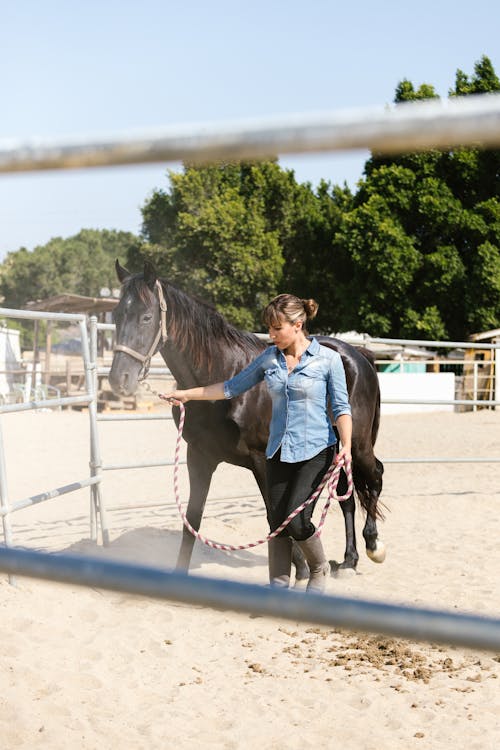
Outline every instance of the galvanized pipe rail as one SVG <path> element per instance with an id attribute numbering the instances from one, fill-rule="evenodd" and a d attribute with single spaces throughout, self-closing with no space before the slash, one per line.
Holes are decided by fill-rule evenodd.
<path id="1" fill-rule="evenodd" d="M 385 154 L 449 147 L 455 145 L 493 147 L 500 145 L 500 94 L 492 93 L 438 100 L 402 103 L 383 107 L 336 112 L 322 112 L 308 115 L 296 114 L 239 121 L 196 125 L 181 125 L 140 132 L 134 135 L 123 133 L 103 136 L 95 140 L 70 138 L 62 139 L 33 138 L 27 140 L 0 140 L 0 173 L 55 169 L 66 169 L 187 160 L 191 163 L 202 163 L 219 160 L 263 159 L 282 154 L 328 152 L 353 149 L 365 149 Z"/>
<path id="2" fill-rule="evenodd" d="M 304 622 L 365 632 L 376 632 L 392 636 L 500 652 L 500 619 L 469 614 L 419 608 L 273 588 L 170 572 L 158 568 L 99 559 L 85 556 L 56 555 L 20 550 L 0 549 L 0 569 L 8 573 L 120 592 L 255 615 L 263 615 L 293 622 Z"/>

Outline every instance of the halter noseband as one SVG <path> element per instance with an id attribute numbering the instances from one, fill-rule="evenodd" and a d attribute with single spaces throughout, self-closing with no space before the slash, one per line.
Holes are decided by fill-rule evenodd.
<path id="1" fill-rule="evenodd" d="M 160 341 L 164 344 L 167 340 L 167 329 L 166 318 L 167 306 L 162 286 L 158 278 L 155 283 L 155 287 L 158 292 L 160 311 L 160 324 L 159 329 L 151 346 L 147 354 L 144 355 L 122 344 L 118 344 L 114 346 L 114 351 L 121 351 L 142 362 L 142 367 L 139 376 L 139 380 L 146 379 L 151 360 L 158 348 Z"/>

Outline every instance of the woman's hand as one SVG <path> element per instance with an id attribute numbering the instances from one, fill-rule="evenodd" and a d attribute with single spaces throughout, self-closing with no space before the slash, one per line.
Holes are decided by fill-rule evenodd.
<path id="1" fill-rule="evenodd" d="M 343 446 L 340 450 L 335 457 L 335 464 L 337 465 L 340 463 L 351 463 L 352 459 L 351 450 L 349 446 L 345 447 Z"/>
<path id="2" fill-rule="evenodd" d="M 185 403 L 189 401 L 189 397 L 185 391 L 181 390 L 176 390 L 171 392 L 165 393 L 158 393 L 159 398 L 166 401 L 172 405 L 178 406 L 181 403 Z"/>

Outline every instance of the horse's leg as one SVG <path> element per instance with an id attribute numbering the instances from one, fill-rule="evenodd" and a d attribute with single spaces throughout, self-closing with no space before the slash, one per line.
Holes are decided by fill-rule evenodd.
<path id="1" fill-rule="evenodd" d="M 267 486 L 265 456 L 255 453 L 252 456 L 252 470 L 267 509 Z M 298 544 L 294 542 L 292 549 L 292 563 L 295 568 L 295 581 L 309 581 L 309 568 L 303 553 Z"/>
<path id="2" fill-rule="evenodd" d="M 343 563 L 340 564 L 335 561 L 330 561 L 331 568 L 334 573 L 339 570 L 355 570 L 359 559 L 356 543 L 355 520 L 355 499 L 354 493 L 346 500 L 339 503 L 343 512 L 345 531 L 346 543 Z M 337 495 L 344 495 L 347 491 L 347 479 L 343 469 L 340 474 L 337 489 Z"/>
<path id="3" fill-rule="evenodd" d="M 377 504 L 382 488 L 382 484 L 383 464 L 377 459 L 374 456 L 369 465 L 364 466 L 365 487 L 359 492 L 361 501 L 367 513 L 365 524 L 362 532 L 365 540 L 366 552 L 369 558 L 373 561 L 379 563 L 384 561 L 386 555 L 385 544 L 378 538 L 377 521 Z"/>
<path id="4" fill-rule="evenodd" d="M 187 453 L 187 463 L 190 485 L 190 491 L 186 515 L 187 519 L 195 530 L 199 530 L 212 476 L 216 466 L 207 456 L 192 445 L 188 444 Z M 175 570 L 187 572 L 190 564 L 195 538 L 189 530 L 183 525 L 181 545 L 178 556 Z"/>

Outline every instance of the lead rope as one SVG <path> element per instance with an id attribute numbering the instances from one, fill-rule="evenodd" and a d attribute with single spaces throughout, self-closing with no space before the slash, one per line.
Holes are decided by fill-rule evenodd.
<path id="1" fill-rule="evenodd" d="M 261 539 L 244 545 L 228 545 L 206 538 L 190 524 L 182 507 L 178 482 L 180 449 L 185 418 L 185 406 L 179 402 L 180 418 L 175 449 L 174 472 L 174 488 L 175 500 L 184 525 L 195 538 L 212 548 L 225 551 L 244 550 L 258 546 L 274 538 L 306 507 L 317 499 L 327 483 L 329 493 L 315 535 L 320 536 L 332 500 L 343 501 L 347 499 L 352 495 L 353 489 L 351 462 L 342 461 L 337 464 L 333 463 L 327 471 L 320 484 L 313 494 L 287 517 L 283 523 L 273 532 Z M 342 466 L 347 476 L 348 487 L 345 495 L 337 496 L 336 491 Z"/>

